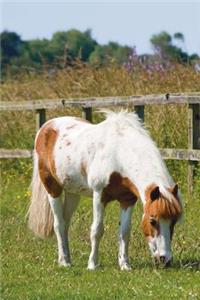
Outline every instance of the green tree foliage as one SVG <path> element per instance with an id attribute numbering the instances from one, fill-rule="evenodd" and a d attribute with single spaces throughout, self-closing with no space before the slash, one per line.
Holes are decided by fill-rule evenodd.
<path id="1" fill-rule="evenodd" d="M 118 44 L 119 43 L 111 42 L 105 45 L 100 45 L 93 39 L 90 29 L 84 32 L 74 29 L 66 31 L 61 31 L 54 33 L 51 39 L 38 39 L 27 41 L 23 41 L 17 33 L 5 31 L 0 34 L 1 44 L 1 57 L 2 75 L 6 74 L 7 69 L 11 74 L 15 74 L 23 69 L 30 70 L 51 69 L 56 67 L 63 68 L 68 65 L 72 66 L 77 59 L 90 63 L 91 65 L 100 66 L 106 65 L 112 63 L 122 64 L 127 62 L 132 52 L 132 48 Z M 183 34 L 179 32 L 175 33 L 173 37 L 166 32 L 162 32 L 152 36 L 151 40 L 150 40 L 156 54 L 159 55 L 162 61 L 174 61 L 182 63 L 189 62 L 198 58 L 198 55 L 194 54 L 190 56 L 185 52 L 182 49 L 185 43 Z M 156 56 L 152 56 L 153 61 Z"/>
<path id="2" fill-rule="evenodd" d="M 183 42 L 184 42 L 184 35 L 182 33 L 178 32 L 174 34 L 174 38 Z"/>
<path id="3" fill-rule="evenodd" d="M 26 51 L 23 51 L 27 53 L 27 57 L 28 55 L 30 61 L 33 62 L 33 65 L 52 64 L 54 60 L 54 54 L 51 47 L 50 41 L 46 39 L 41 39 L 43 40 L 36 39 L 38 40 L 32 40 L 27 43 Z"/>
<path id="4" fill-rule="evenodd" d="M 76 59 L 78 56 L 82 61 L 87 61 L 90 55 L 94 50 L 96 44 L 97 44 L 95 40 L 93 40 L 91 36 L 91 32 L 88 30 L 85 32 L 81 32 L 75 29 L 73 29 L 66 32 L 57 32 L 54 34 L 50 43 L 54 53 L 58 56 L 62 56 L 67 54 L 71 59 Z"/>
<path id="5" fill-rule="evenodd" d="M 98 65 L 99 66 L 107 64 L 111 62 L 113 62 L 121 64 L 128 60 L 128 56 L 129 56 L 131 52 L 131 48 L 127 46 L 122 46 L 117 43 L 113 42 L 109 42 L 108 45 L 102 45 L 104 46 L 98 45 L 96 46 L 94 51 L 92 53 L 89 58 L 89 62 L 94 65 Z"/>
<path id="6" fill-rule="evenodd" d="M 18 57 L 22 54 L 23 44 L 23 43 L 20 37 L 17 33 L 5 31 L 0 34 L 1 46 L 1 54 L 2 64 L 4 64 L 9 63 L 12 58 L 14 58 Z"/>
<path id="7" fill-rule="evenodd" d="M 184 63 L 186 62 L 190 62 L 194 57 L 198 57 L 195 53 L 191 56 L 189 55 L 179 47 L 175 45 L 174 46 L 174 41 L 172 36 L 166 32 L 164 31 L 160 33 L 152 36 L 150 40 L 151 43 L 155 52 L 156 53 L 160 56 L 162 60 L 166 60 Z M 184 35 L 178 32 L 174 34 L 174 39 L 180 41 L 184 44 Z"/>
<path id="8" fill-rule="evenodd" d="M 84 61 L 88 61 L 91 54 L 94 50 L 97 43 L 92 37 L 90 29 L 84 32 L 81 32 L 75 29 L 70 29 L 72 30 L 60 32 L 56 32 L 50 40 L 46 39 L 39 39 L 27 41 L 22 41 L 19 35 L 13 32 L 2 32 L 1 37 L 1 49 L 2 69 L 9 67 L 9 70 L 12 71 L 17 72 L 21 67 L 30 69 L 34 68 L 35 69 L 41 68 L 44 66 L 50 67 L 53 65 L 59 67 L 65 67 L 66 64 L 75 60 L 78 58 Z"/>
<path id="9" fill-rule="evenodd" d="M 98 43 L 92 39 L 89 31 L 88 31 L 85 33 L 81 33 L 80 31 L 76 30 L 71 30 L 67 32 L 68 37 L 67 46 L 68 47 L 70 56 L 75 59 L 76 57 L 80 57 L 83 61 L 87 61 L 90 55 L 94 50 L 95 46 Z"/>

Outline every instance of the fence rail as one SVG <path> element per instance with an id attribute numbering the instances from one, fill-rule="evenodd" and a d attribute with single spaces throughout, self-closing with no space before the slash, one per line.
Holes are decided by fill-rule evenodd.
<path id="1" fill-rule="evenodd" d="M 195 161 L 200 161 L 200 151 L 198 150 L 177 149 L 164 148 L 166 149 L 160 149 L 161 154 L 164 159 L 184 160 Z M 21 149 L 13 149 L 15 150 L 9 149 L 0 149 L 0 158 L 32 158 L 33 156 L 33 150 Z"/>
<path id="2" fill-rule="evenodd" d="M 68 107 L 71 108 L 91 108 L 116 106 L 124 106 L 128 105 L 139 106 L 149 105 L 166 104 L 200 104 L 200 92 L 196 93 L 178 94 L 164 94 L 158 95 L 134 96 L 103 97 L 79 98 L 67 99 L 61 98 L 63 99 L 39 100 L 41 99 L 35 100 L 19 102 L 14 102 L 2 101 L 0 104 L 0 111 L 13 111 L 26 110 L 55 109 Z"/>
<path id="3" fill-rule="evenodd" d="M 105 97 L 96 97 L 77 99 L 65 99 L 43 100 L 37 100 L 18 102 L 1 101 L 0 106 L 0 111 L 18 111 L 31 110 L 36 112 L 36 129 L 37 131 L 46 120 L 46 110 L 70 108 L 82 108 L 82 116 L 87 120 L 92 121 L 92 108 L 104 108 L 120 106 L 127 107 L 133 107 L 139 116 L 144 121 L 145 116 L 144 113 L 144 107 L 147 105 L 187 104 L 188 106 L 188 149 L 160 149 L 162 155 L 164 159 L 188 160 L 188 182 L 189 192 L 192 192 L 192 186 L 195 162 L 200 161 L 200 92 L 194 93 L 183 93 L 154 95 L 136 96 Z M 33 150 L 21 149 L 10 150 L 6 149 L 0 149 L 0 158 L 32 158 Z"/>

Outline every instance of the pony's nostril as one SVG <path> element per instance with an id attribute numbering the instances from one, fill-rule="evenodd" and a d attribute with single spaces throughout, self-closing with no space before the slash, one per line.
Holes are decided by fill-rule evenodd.
<path id="1" fill-rule="evenodd" d="M 166 269 L 167 268 L 171 266 L 171 260 L 167 261 L 165 264 Z"/>
<path id="2" fill-rule="evenodd" d="M 161 265 L 166 268 L 171 266 L 171 259 L 167 260 L 168 259 L 164 256 L 160 256 L 159 259 L 159 263 L 163 264 Z"/>
<path id="3" fill-rule="evenodd" d="M 160 261 L 161 263 L 165 263 L 166 261 L 166 257 L 164 256 L 160 256 Z"/>

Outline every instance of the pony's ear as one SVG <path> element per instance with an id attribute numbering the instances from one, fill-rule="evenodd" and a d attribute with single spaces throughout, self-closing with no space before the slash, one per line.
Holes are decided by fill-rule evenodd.
<path id="1" fill-rule="evenodd" d="M 172 193 L 176 198 L 178 194 L 178 184 L 176 184 L 173 189 L 172 192 Z"/>
<path id="2" fill-rule="evenodd" d="M 160 186 L 157 186 L 151 191 L 150 196 L 152 202 L 157 199 L 159 199 L 160 194 L 159 187 Z"/>

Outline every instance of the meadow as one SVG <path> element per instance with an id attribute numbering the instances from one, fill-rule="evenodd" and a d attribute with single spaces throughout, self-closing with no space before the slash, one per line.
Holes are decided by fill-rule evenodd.
<path id="1" fill-rule="evenodd" d="M 200 221 L 199 217 L 200 183 L 200 165 L 196 164 L 196 174 L 193 195 L 189 195 L 187 191 L 187 162 L 175 161 L 167 161 L 168 168 L 181 189 L 184 199 L 184 221 L 176 227 L 173 242 L 173 250 L 174 258 L 172 267 L 167 269 L 156 268 L 153 263 L 140 227 L 142 212 L 141 202 L 137 203 L 133 216 L 130 249 L 130 256 L 133 269 L 129 272 L 120 271 L 117 264 L 117 237 L 119 217 L 119 208 L 116 202 L 111 203 L 106 210 L 105 225 L 105 232 L 100 249 L 100 268 L 92 272 L 86 269 L 90 248 L 89 232 L 92 219 L 92 199 L 83 198 L 78 209 L 73 218 L 70 233 L 70 241 L 73 264 L 72 268 L 68 269 L 57 266 L 57 247 L 55 238 L 44 240 L 35 237 L 27 227 L 26 214 L 29 206 L 30 192 L 29 188 L 32 174 L 32 161 L 28 159 L 9 159 L 1 161 L 1 299 L 9 300 L 13 299 L 78 299 L 200 299 Z M 1 86 L 1 99 L 5 101 L 19 101 L 33 99 L 46 99 L 99 96 L 112 96 L 175 92 L 192 92 L 199 91 L 200 74 L 190 66 L 175 65 L 165 70 L 144 70 L 137 66 L 131 72 L 122 67 L 113 65 L 107 68 L 97 69 L 78 64 L 75 68 L 70 68 L 50 74 L 45 71 L 41 74 L 21 74 L 18 78 L 6 80 Z M 159 147 L 166 147 L 187 148 L 187 105 L 168 105 L 164 107 L 156 106 L 145 108 L 145 124 Z M 0 143 L 2 148 L 32 148 L 35 134 L 35 117 L 34 112 L 1 113 L 1 138 Z M 61 115 L 81 115 L 80 110 L 70 110 L 66 109 L 61 111 L 48 111 L 47 119 Z M 103 117 L 96 112 L 94 121 L 98 122 Z"/>

